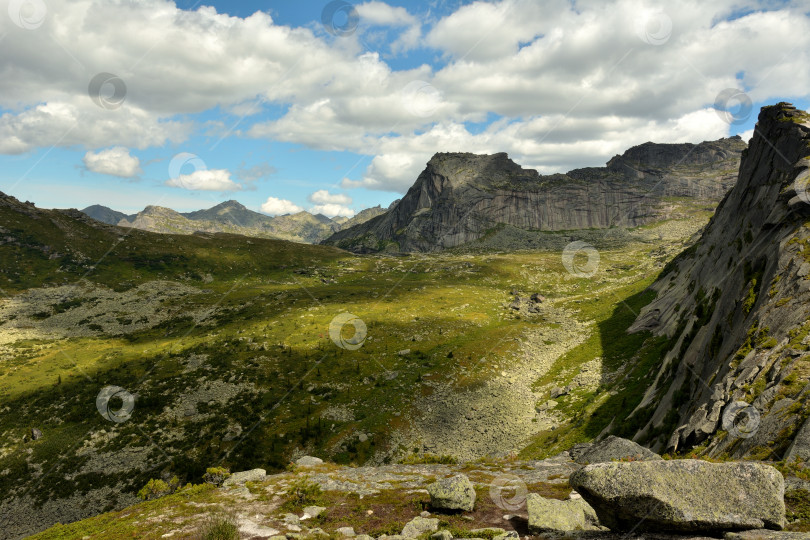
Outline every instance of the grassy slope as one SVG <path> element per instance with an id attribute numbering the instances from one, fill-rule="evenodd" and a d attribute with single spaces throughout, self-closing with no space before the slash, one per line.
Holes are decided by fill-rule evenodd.
<path id="1" fill-rule="evenodd" d="M 2 439 L 0 494 L 7 496 L 27 477 L 38 501 L 119 483 L 132 492 L 160 473 L 178 474 L 182 481 L 198 482 L 207 466 L 222 464 L 236 470 L 260 467 L 275 471 L 285 466 L 292 449 L 327 455 L 339 463 L 364 462 L 405 419 L 392 413 L 408 410 L 410 395 L 424 391 L 422 379 L 452 377 L 460 388 L 479 381 L 517 352 L 515 341 L 503 337 L 519 335 L 545 322 L 518 318 L 502 306 L 512 288 L 542 292 L 553 302 L 579 310 L 578 318 L 597 321 L 598 329 L 583 345 L 564 356 L 554 374 L 602 355 L 613 367 L 632 358 L 646 338 L 623 333 L 647 298 L 642 291 L 653 278 L 636 263 L 649 256 L 650 244 L 632 244 L 620 250 L 604 251 L 597 279 L 573 279 L 565 273 L 558 253 L 542 252 L 478 255 L 451 254 L 400 258 L 354 257 L 330 248 L 218 235 L 210 238 L 162 235 L 133 231 L 98 263 L 122 233 L 121 229 L 97 228 L 50 211 L 33 220 L 0 206 L 0 223 L 22 242 L 0 248 L 15 264 L 4 267 L 7 293 L 41 283 L 71 283 L 83 277 L 121 291 L 153 279 L 179 280 L 210 291 L 193 297 L 194 305 L 217 308 L 216 325 L 201 327 L 180 316 L 156 328 L 117 338 L 74 338 L 50 342 L 17 342 L 15 368 L 0 374 L 0 408 L 17 412 L 16 419 L 0 416 Z M 559 401 L 574 420 L 571 426 L 541 435 L 524 453 L 530 457 L 547 454 L 570 443 L 594 436 L 612 417 L 632 410 L 637 385 L 643 385 L 643 367 L 656 359 L 650 343 L 646 353 L 617 396 L 599 390 L 588 407 Z M 92 471 L 76 474 L 90 459 L 76 450 L 101 431 L 113 435 L 106 442 L 94 442 L 95 450 L 110 461 L 127 448 L 146 447 L 149 461 L 144 471 Z M 111 383 L 138 395 L 132 420 L 114 426 L 99 415 L 94 404 L 99 390 Z M 369 337 L 358 351 L 339 350 L 330 340 L 327 327 L 334 316 L 347 310 L 366 322 Z M 208 381 L 255 386 L 255 392 L 243 386 L 227 404 L 199 402 L 194 416 L 171 419 L 165 413 L 188 405 L 188 394 Z M 353 410 L 354 420 L 318 421 L 325 411 L 338 406 Z M 208 355 L 203 367 L 192 373 L 184 372 L 190 354 Z M 46 436 L 35 442 L 21 442 L 32 426 L 42 429 Z M 243 433 L 230 441 L 225 436 L 229 425 L 241 425 Z M 41 247 L 45 245 L 67 257 L 51 260 Z M 371 435 L 364 442 L 354 437 L 359 431 Z M 409 356 L 396 353 L 411 348 Z"/>

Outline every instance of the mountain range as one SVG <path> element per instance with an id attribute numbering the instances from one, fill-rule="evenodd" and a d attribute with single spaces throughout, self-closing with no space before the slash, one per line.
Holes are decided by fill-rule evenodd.
<path id="1" fill-rule="evenodd" d="M 384 212 L 380 206 L 365 209 L 351 218 L 340 217 L 330 218 L 321 214 L 312 214 L 306 211 L 273 217 L 250 210 L 235 200 L 229 200 L 208 209 L 182 213 L 161 206 L 148 206 L 140 213 L 128 215 L 111 209 L 105 206 L 95 205 L 86 208 L 81 211 L 94 219 L 104 223 L 161 233 L 192 234 L 196 232 L 218 233 L 223 232 L 253 237 L 281 239 L 305 243 L 317 243 L 344 227 L 361 223 Z"/>

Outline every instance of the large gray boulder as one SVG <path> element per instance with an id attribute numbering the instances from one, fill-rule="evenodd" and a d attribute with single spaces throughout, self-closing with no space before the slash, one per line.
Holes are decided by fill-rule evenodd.
<path id="1" fill-rule="evenodd" d="M 611 435 L 600 441 L 596 442 L 576 453 L 575 457 L 572 456 L 577 463 L 584 464 L 599 463 L 624 460 L 646 461 L 662 459 L 659 455 L 644 447 L 630 440 Z"/>
<path id="2" fill-rule="evenodd" d="M 528 526 L 531 533 L 551 532 L 566 532 L 582 530 L 598 530 L 598 518 L 593 508 L 582 499 L 564 500 L 548 499 L 536 494 L 532 493 L 527 496 Z"/>
<path id="3" fill-rule="evenodd" d="M 418 516 L 406 524 L 401 532 L 401 536 L 408 538 L 416 538 L 427 532 L 434 532 L 438 530 L 439 520 L 435 518 L 427 518 Z"/>
<path id="4" fill-rule="evenodd" d="M 248 482 L 255 482 L 264 480 L 266 476 L 266 470 L 257 468 L 252 470 L 237 472 L 232 474 L 223 481 L 223 486 L 227 486 L 241 484 Z"/>
<path id="5" fill-rule="evenodd" d="M 431 505 L 434 509 L 453 510 L 472 511 L 476 500 L 476 493 L 473 485 L 465 475 L 460 474 L 455 476 L 442 479 L 428 486 L 427 490 L 431 498 Z"/>
<path id="6" fill-rule="evenodd" d="M 568 481 L 595 510 L 601 523 L 615 531 L 678 531 L 683 532 L 728 531 L 751 529 L 782 529 L 785 524 L 784 483 L 782 475 L 774 468 L 766 465 L 748 462 L 730 463 L 713 463 L 697 460 L 674 460 L 670 461 L 647 461 L 604 463 L 589 465 L 574 473 Z"/>

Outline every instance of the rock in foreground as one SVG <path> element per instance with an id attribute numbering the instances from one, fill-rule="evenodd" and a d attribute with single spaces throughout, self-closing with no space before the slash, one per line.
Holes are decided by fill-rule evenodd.
<path id="1" fill-rule="evenodd" d="M 539 533 L 547 531 L 553 531 L 566 532 L 578 530 L 598 530 L 598 519 L 592 507 L 582 499 L 564 500 L 566 501 L 545 498 L 537 494 L 532 493 L 527 496 L 528 524 L 530 532 Z"/>
<path id="2" fill-rule="evenodd" d="M 449 478 L 442 479 L 428 486 L 427 489 L 431 498 L 431 505 L 434 509 L 472 511 L 476 498 L 476 493 L 473 484 L 463 473 Z"/>
<path id="3" fill-rule="evenodd" d="M 594 508 L 602 524 L 615 531 L 671 531 L 690 532 L 756 529 L 781 529 L 785 526 L 784 478 L 774 467 L 753 463 L 712 463 L 696 460 L 678 460 L 674 461 L 647 461 L 590 464 L 571 476 L 570 483 Z"/>
<path id="4" fill-rule="evenodd" d="M 639 460 L 643 461 L 660 460 L 662 459 L 659 455 L 633 441 L 611 435 L 602 440 L 591 445 L 575 456 L 572 456 L 577 463 L 584 464 L 599 463 L 608 462 L 616 460 Z"/>

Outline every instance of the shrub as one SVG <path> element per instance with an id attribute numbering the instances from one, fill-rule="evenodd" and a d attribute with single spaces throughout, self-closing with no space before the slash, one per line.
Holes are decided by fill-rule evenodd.
<path id="1" fill-rule="evenodd" d="M 180 486 L 180 482 L 177 476 L 175 476 L 170 479 L 168 483 L 159 479 L 150 479 L 148 483 L 137 493 L 139 497 L 144 500 L 151 500 L 176 492 Z"/>
<path id="2" fill-rule="evenodd" d="M 289 496 L 288 500 L 284 503 L 283 508 L 287 510 L 295 510 L 300 509 L 306 506 L 317 505 L 321 502 L 322 496 L 322 491 L 319 485 L 309 481 L 309 479 L 305 477 L 294 482 L 290 487 L 288 491 Z"/>
<path id="3" fill-rule="evenodd" d="M 201 540 L 237 540 L 240 538 L 238 525 L 235 517 L 229 514 L 220 513 L 208 516 L 206 520 L 200 529 L 199 536 Z"/>
<path id="4" fill-rule="evenodd" d="M 206 472 L 203 476 L 203 480 L 207 483 L 212 484 L 216 486 L 221 486 L 223 483 L 231 474 L 228 469 L 221 467 L 212 467 L 206 469 Z"/>
<path id="5" fill-rule="evenodd" d="M 168 494 L 171 492 L 169 486 L 165 481 L 158 479 L 150 479 L 146 485 L 137 493 L 139 497 L 144 500 L 152 500 Z"/>

